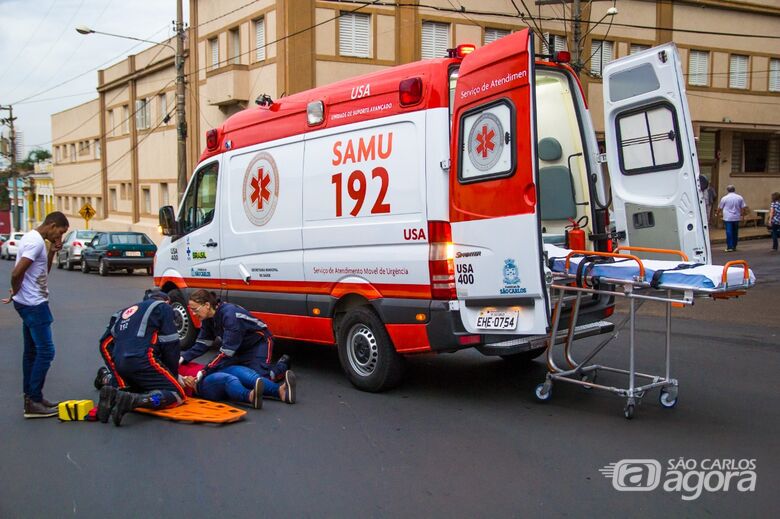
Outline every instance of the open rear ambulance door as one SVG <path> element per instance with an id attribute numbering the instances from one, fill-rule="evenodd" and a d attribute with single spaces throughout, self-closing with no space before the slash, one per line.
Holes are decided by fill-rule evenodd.
<path id="1" fill-rule="evenodd" d="M 471 333 L 486 334 L 533 335 L 546 333 L 548 322 L 547 300 L 541 249 L 541 229 L 537 207 L 535 134 L 534 65 L 533 39 L 528 29 L 510 35 L 476 50 L 464 58 L 459 70 L 453 105 L 452 163 L 450 174 L 450 218 L 454 247 L 455 279 L 460 312 L 464 327 Z"/>
<path id="2" fill-rule="evenodd" d="M 700 200 L 698 183 L 699 169 L 693 132 L 679 56 L 674 44 L 666 44 L 609 63 L 604 69 L 603 88 L 606 144 L 616 230 L 620 245 L 680 250 L 686 253 L 690 260 L 707 263 L 711 260 L 709 236 L 706 224 L 704 201 Z M 636 253 L 641 256 L 659 259 L 671 259 L 667 256 Z"/>

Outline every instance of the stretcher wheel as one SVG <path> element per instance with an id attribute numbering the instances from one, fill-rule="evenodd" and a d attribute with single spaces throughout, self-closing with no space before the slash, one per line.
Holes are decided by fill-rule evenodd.
<path id="1" fill-rule="evenodd" d="M 635 410 L 635 404 L 633 403 L 628 403 L 624 409 L 624 414 L 625 418 L 630 420 L 633 418 Z"/>
<path id="2" fill-rule="evenodd" d="M 662 407 L 669 409 L 674 408 L 677 404 L 678 400 L 677 395 L 672 395 L 669 391 L 661 390 L 659 397 L 659 402 Z"/>
<path id="3" fill-rule="evenodd" d="M 546 401 L 550 400 L 552 391 L 551 387 L 545 387 L 548 383 L 542 383 L 537 385 L 535 389 L 535 395 L 538 400 L 542 402 L 546 402 Z"/>

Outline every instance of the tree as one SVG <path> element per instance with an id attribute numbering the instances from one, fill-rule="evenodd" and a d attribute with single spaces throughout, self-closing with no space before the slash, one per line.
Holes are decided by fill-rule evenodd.
<path id="1" fill-rule="evenodd" d="M 35 164 L 46 160 L 51 159 L 52 155 L 47 149 L 36 148 L 29 152 L 27 158 L 23 161 L 19 163 L 20 169 L 27 170 L 33 170 Z"/>

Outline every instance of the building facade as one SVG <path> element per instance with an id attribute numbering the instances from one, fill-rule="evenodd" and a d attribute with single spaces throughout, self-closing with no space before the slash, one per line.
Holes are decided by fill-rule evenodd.
<path id="1" fill-rule="evenodd" d="M 186 44 L 187 169 L 191 173 L 205 142 L 205 132 L 240 110 L 252 109 L 257 98 L 268 94 L 272 99 L 345 78 L 420 59 L 443 56 L 447 49 L 462 43 L 486 44 L 511 32 L 530 27 L 537 31 L 537 53 L 568 49 L 580 57 L 582 81 L 597 130 L 603 133 L 602 71 L 608 61 L 669 41 L 677 43 L 683 62 L 702 172 L 722 195 L 727 184 L 735 184 L 753 209 L 767 207 L 771 192 L 780 190 L 780 44 L 780 6 L 776 0 L 616 0 L 583 2 L 580 45 L 574 44 L 573 3 L 547 0 L 520 3 L 494 0 L 380 2 L 299 0 L 225 0 L 218 2 L 190 0 L 190 18 Z M 73 108 L 91 122 L 59 140 L 78 121 L 65 121 L 68 110 L 52 117 L 57 207 L 68 212 L 75 201 L 90 198 L 98 211 L 97 229 L 141 229 L 158 241 L 156 212 L 163 205 L 176 205 L 179 197 L 176 186 L 175 74 L 172 47 L 159 44 L 98 73 L 98 100 Z M 72 147 L 82 142 L 100 143 L 100 147 L 85 156 L 100 162 L 88 166 L 73 158 Z M 533 10 L 519 16 L 515 5 Z"/>

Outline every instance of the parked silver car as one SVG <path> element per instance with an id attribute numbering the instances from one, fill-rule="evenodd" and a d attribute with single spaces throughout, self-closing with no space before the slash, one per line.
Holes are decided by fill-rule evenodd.
<path id="1" fill-rule="evenodd" d="M 15 258 L 17 253 L 19 242 L 25 233 L 19 232 L 12 234 L 7 241 L 4 242 L 0 248 L 0 258 L 8 260 Z"/>
<path id="2" fill-rule="evenodd" d="M 86 247 L 98 231 L 90 230 L 71 230 L 63 239 L 63 246 L 57 255 L 56 262 L 58 268 L 64 267 L 68 270 L 73 270 L 74 265 L 80 265 L 81 259 L 82 249 Z"/>

